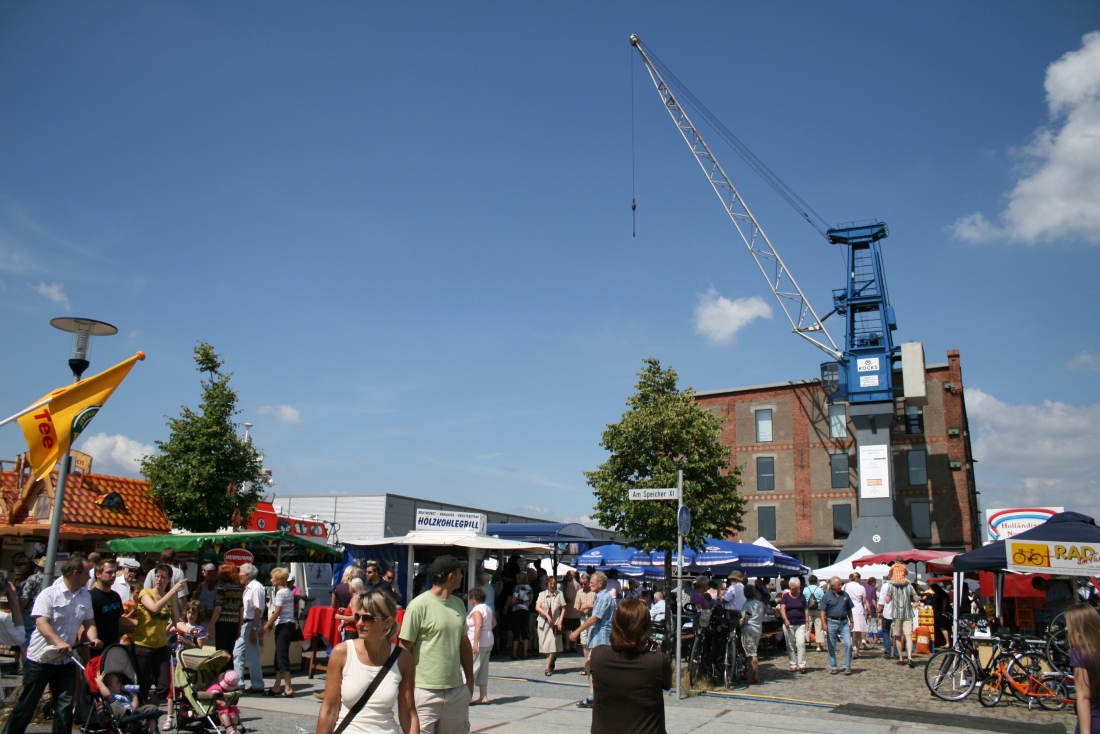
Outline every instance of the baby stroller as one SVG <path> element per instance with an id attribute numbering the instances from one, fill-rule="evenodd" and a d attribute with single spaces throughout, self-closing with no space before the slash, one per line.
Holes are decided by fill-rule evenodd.
<path id="1" fill-rule="evenodd" d="M 127 685 L 133 684 L 137 679 L 136 667 L 128 647 L 117 644 L 107 646 L 100 656 L 92 659 L 86 667 L 82 666 L 73 658 L 82 669 L 87 684 L 89 688 L 88 694 L 93 704 L 87 720 L 81 730 L 82 734 L 142 734 L 151 728 L 155 729 L 156 721 L 164 712 L 152 711 L 129 714 L 120 718 L 115 717 L 107 700 L 100 694 L 97 677 L 101 672 L 105 675 L 112 674 L 118 675 L 123 683 Z M 149 719 L 154 720 L 150 727 Z"/>
<path id="2" fill-rule="evenodd" d="M 240 691 L 207 693 L 206 689 L 216 682 L 219 676 L 232 662 L 231 656 L 224 651 L 207 652 L 201 649 L 180 647 L 176 653 L 176 663 L 174 672 L 175 708 L 177 719 L 177 729 L 192 732 L 211 730 L 223 734 L 217 715 L 217 700 L 229 705 L 236 705 L 241 695 Z"/>

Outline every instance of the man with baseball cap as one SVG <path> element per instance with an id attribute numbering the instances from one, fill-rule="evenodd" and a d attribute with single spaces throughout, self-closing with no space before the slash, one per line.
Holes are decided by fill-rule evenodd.
<path id="1" fill-rule="evenodd" d="M 473 694 L 474 685 L 472 649 L 467 634 L 465 604 L 453 594 L 460 587 L 463 576 L 463 563 L 453 556 L 442 556 L 434 560 L 429 569 L 432 587 L 409 602 L 399 636 L 400 644 L 412 653 L 416 667 L 415 694 L 416 709 L 422 734 L 469 733 L 469 704 Z"/>

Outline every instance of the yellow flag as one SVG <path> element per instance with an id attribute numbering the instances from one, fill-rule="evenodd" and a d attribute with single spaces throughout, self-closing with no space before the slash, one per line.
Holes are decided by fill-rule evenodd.
<path id="1" fill-rule="evenodd" d="M 139 351 L 136 355 L 96 375 L 50 393 L 37 402 L 49 400 L 49 404 L 34 410 L 19 418 L 29 449 L 32 470 L 36 480 L 46 477 L 121 382 L 125 378 L 136 361 L 145 359 L 145 354 Z"/>

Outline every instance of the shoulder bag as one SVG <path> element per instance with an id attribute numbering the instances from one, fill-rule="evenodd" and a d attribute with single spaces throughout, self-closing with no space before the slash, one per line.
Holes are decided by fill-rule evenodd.
<path id="1" fill-rule="evenodd" d="M 396 644 L 390 656 L 371 682 L 362 696 L 354 705 L 336 728 L 332 734 L 341 734 L 366 704 L 382 681 L 395 663 L 403 648 Z M 354 648 L 350 653 L 355 654 Z"/>

